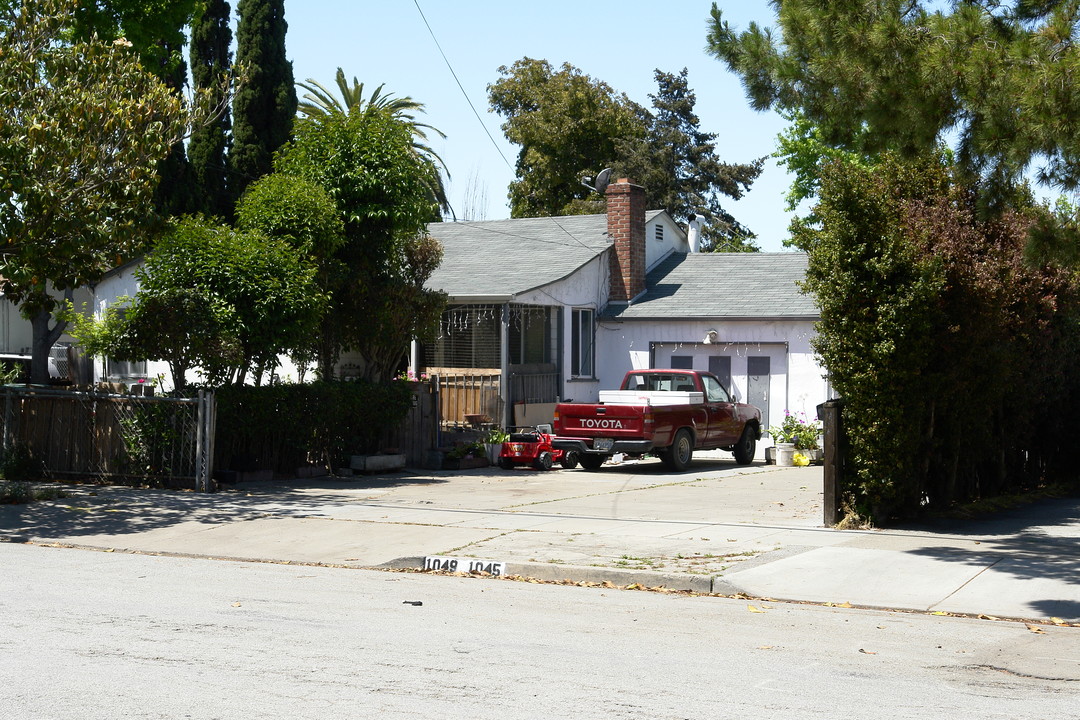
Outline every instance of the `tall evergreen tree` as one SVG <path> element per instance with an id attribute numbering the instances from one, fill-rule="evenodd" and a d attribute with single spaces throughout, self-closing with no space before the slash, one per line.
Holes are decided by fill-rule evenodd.
<path id="1" fill-rule="evenodd" d="M 1001 208 L 1029 171 L 1044 185 L 1074 192 L 1080 185 L 1080 93 L 1076 92 L 1075 71 L 1080 59 L 1080 46 L 1075 42 L 1080 25 L 1080 8 L 1074 0 L 1016 0 L 933 2 L 926 0 L 788 0 L 770 3 L 775 13 L 776 31 L 751 23 L 747 30 L 736 33 L 713 2 L 707 49 L 740 77 L 753 108 L 800 113 L 817 128 L 819 139 L 829 146 L 871 156 L 888 149 L 912 157 L 934 151 L 941 142 L 953 145 L 965 181 L 976 181 L 987 206 Z"/>
<path id="2" fill-rule="evenodd" d="M 228 194 L 226 165 L 231 119 L 225 99 L 227 89 L 223 79 L 230 69 L 232 62 L 231 46 L 232 34 L 229 24 L 231 9 L 227 0 L 205 0 L 197 9 L 192 23 L 190 55 L 193 83 L 196 89 L 205 89 L 213 95 L 216 106 L 221 108 L 221 113 L 211 124 L 195 128 L 190 139 L 188 150 L 191 168 L 194 209 L 205 214 L 229 219 L 232 214 L 232 203 Z"/>
<path id="3" fill-rule="evenodd" d="M 619 141 L 616 146 L 620 159 L 615 166 L 618 175 L 634 178 L 646 188 L 648 207 L 666 209 L 676 220 L 686 221 L 693 215 L 704 217 L 703 249 L 719 251 L 755 251 L 754 234 L 734 218 L 721 204 L 720 195 L 740 199 L 762 171 L 763 158 L 747 164 L 723 163 L 715 153 L 715 133 L 702 132 L 699 119 L 694 112 L 696 95 L 688 86 L 686 68 L 677 75 L 656 70 L 657 93 L 650 96 L 653 106 L 645 141 Z"/>
<path id="4" fill-rule="evenodd" d="M 230 187 L 232 196 L 237 199 L 250 183 L 271 171 L 273 153 L 291 138 L 297 103 L 291 62 L 286 59 L 285 40 L 287 26 L 284 16 L 284 0 L 239 0 L 237 10 L 239 18 L 237 29 L 237 63 L 247 80 L 235 95 L 233 109 L 233 146 L 230 153 Z"/>

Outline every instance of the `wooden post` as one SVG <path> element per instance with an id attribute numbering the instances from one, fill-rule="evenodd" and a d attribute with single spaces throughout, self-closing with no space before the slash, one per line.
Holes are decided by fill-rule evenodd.
<path id="1" fill-rule="evenodd" d="M 843 403 L 842 399 L 833 399 L 817 406 L 818 417 L 823 422 L 824 461 L 823 492 L 824 525 L 834 526 L 841 521 L 840 503 L 842 494 L 841 489 L 844 484 L 845 444 L 843 435 L 842 412 Z"/>

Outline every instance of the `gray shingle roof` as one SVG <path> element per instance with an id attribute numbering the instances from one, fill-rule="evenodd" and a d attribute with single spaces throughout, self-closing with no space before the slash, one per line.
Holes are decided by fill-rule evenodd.
<path id="1" fill-rule="evenodd" d="M 647 290 L 644 296 L 630 305 L 610 305 L 603 315 L 608 318 L 623 320 L 715 318 L 818 318 L 818 311 L 811 298 L 800 291 L 796 283 L 804 278 L 807 266 L 806 253 L 728 253 L 672 254 L 647 275 Z"/>
<path id="2" fill-rule="evenodd" d="M 454 299 L 508 297 L 550 284 L 568 276 L 611 246 L 605 214 L 593 215 L 511 219 L 479 222 L 433 223 L 428 226 L 429 233 L 443 245 L 444 253 L 442 263 L 425 285 L 429 288 L 444 290 Z M 662 211 L 649 211 L 646 216 L 647 222 Z"/>

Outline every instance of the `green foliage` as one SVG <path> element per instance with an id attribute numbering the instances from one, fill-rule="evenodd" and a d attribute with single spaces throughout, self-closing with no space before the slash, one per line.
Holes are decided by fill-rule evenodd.
<path id="1" fill-rule="evenodd" d="M 877 522 L 1041 482 L 1067 469 L 1068 422 L 1065 418 L 1080 389 L 1070 358 L 1080 345 L 1080 287 L 1070 274 L 1054 266 L 1031 267 L 1024 262 L 1025 237 L 1037 214 L 1030 207 L 988 220 L 980 219 L 975 192 L 952 182 L 950 167 L 941 157 L 906 163 L 887 153 L 874 167 L 837 161 L 825 166 L 817 209 L 822 229 L 801 228 L 795 242 L 810 254 L 806 284 L 822 313 L 814 345 L 837 392 L 845 399 L 844 420 L 850 444 L 848 501 L 858 514 Z"/>
<path id="2" fill-rule="evenodd" d="M 677 221 L 687 221 L 694 215 L 702 217 L 706 223 L 702 234 L 702 249 L 721 251 L 755 251 L 754 234 L 724 209 L 720 201 L 721 194 L 738 201 L 762 171 L 763 158 L 748 164 L 723 163 L 715 154 L 715 133 L 702 132 L 694 108 L 697 98 L 688 85 L 685 67 L 678 75 L 655 70 L 658 93 L 650 95 L 654 112 L 646 114 L 648 127 L 645 139 L 621 140 L 616 143 L 619 158 L 614 167 L 618 176 L 632 178 L 645 187 L 648 208 L 665 208 Z"/>
<path id="3" fill-rule="evenodd" d="M 364 98 L 364 85 L 354 77 L 350 86 L 343 71 L 340 67 L 336 71 L 335 82 L 342 96 L 340 101 L 325 87 L 310 77 L 306 83 L 298 83 L 299 87 L 307 91 L 298 106 L 301 117 L 319 120 L 331 115 L 359 114 L 371 111 L 381 111 L 404 123 L 410 130 L 413 136 L 412 149 L 419 159 L 431 162 L 437 171 L 429 180 L 430 200 L 445 212 L 451 211 L 442 176 L 445 166 L 441 159 L 427 143 L 427 131 L 432 131 L 443 139 L 447 136 L 432 125 L 416 122 L 416 114 L 425 112 L 424 105 L 407 96 L 397 97 L 392 93 L 383 93 L 384 85 L 379 85 L 371 94 L 370 98 Z M 429 219 L 433 221 L 439 219 L 436 215 Z"/>
<path id="4" fill-rule="evenodd" d="M 4 451 L 0 463 L 0 476 L 11 483 L 24 483 L 40 479 L 43 475 L 41 463 L 33 455 L 29 447 L 21 443 L 15 443 Z M 9 500 L 6 502 L 20 502 L 17 500 Z"/>
<path id="5" fill-rule="evenodd" d="M 378 451 L 385 433 L 397 427 L 404 419 L 411 405 L 412 390 L 410 383 L 398 382 L 376 385 L 364 382 L 317 382 L 308 384 L 280 384 L 265 386 L 228 386 L 217 391 L 218 433 L 216 445 L 217 467 L 228 468 L 230 457 L 251 456 L 264 459 L 265 468 L 292 474 L 298 467 L 311 463 L 336 467 L 346 462 L 349 455 Z"/>
<path id="6" fill-rule="evenodd" d="M 286 57 L 285 40 L 287 25 L 284 18 L 284 0 L 238 0 L 237 11 L 239 18 L 237 28 L 237 64 L 244 69 L 247 80 L 235 93 L 233 108 L 233 144 L 229 157 L 231 167 L 230 186 L 234 197 L 241 197 L 248 184 L 271 172 L 273 154 L 291 138 L 297 105 L 291 62 Z"/>
<path id="7" fill-rule="evenodd" d="M 317 269 L 284 240 L 210 224 L 198 217 L 180 220 L 157 244 L 138 273 L 141 287 L 134 304 L 135 334 L 146 333 L 138 345 L 145 348 L 156 337 L 160 348 L 182 353 L 209 374 L 208 379 L 216 383 L 230 377 L 242 382 L 248 371 L 260 374 L 277 366 L 278 355 L 305 344 L 322 316 L 326 298 L 316 282 Z M 205 331 L 202 338 L 187 330 L 183 313 L 175 312 L 159 323 L 152 323 L 151 312 L 138 310 L 141 304 L 153 298 L 159 311 L 181 298 L 187 299 L 195 329 Z M 231 362 L 234 343 L 240 347 L 239 362 Z M 204 352 L 210 348 L 222 351 L 208 357 Z"/>
<path id="8" fill-rule="evenodd" d="M 182 78 L 186 71 L 181 51 L 185 43 L 184 30 L 192 15 L 199 0 L 176 0 L 149 2 L 145 0 L 81 0 L 73 5 L 73 36 L 80 41 L 88 41 L 95 37 L 106 43 L 122 38 L 130 42 L 145 69 L 167 82 L 178 75 Z M 183 82 L 172 87 L 179 89 Z"/>
<path id="9" fill-rule="evenodd" d="M 785 0 L 774 4 L 779 35 L 755 24 L 739 34 L 728 24 L 714 2 L 707 48 L 741 78 L 754 109 L 800 112 L 819 130 L 822 143 L 870 158 L 887 149 L 911 158 L 932 151 L 951 136 L 958 137 L 957 159 L 966 183 L 981 177 L 980 198 L 992 206 L 1009 197 L 1033 163 L 1044 162 L 1037 175 L 1044 183 L 1070 191 L 1080 185 L 1080 127 L 1073 120 L 1080 111 L 1073 75 L 1080 58 L 1080 48 L 1073 42 L 1080 19 L 1074 2 L 954 2 L 948 11 L 935 2 Z"/>
<path id="10" fill-rule="evenodd" d="M 189 434 L 186 430 L 184 421 L 176 412 L 177 407 L 161 402 L 135 403 L 132 413 L 119 417 L 120 433 L 126 457 L 125 472 L 151 481 L 156 477 L 182 474 L 182 468 L 170 467 L 170 463 L 179 460 L 183 454 L 176 450 L 182 443 L 189 442 Z"/>
<path id="11" fill-rule="evenodd" d="M 156 179 L 155 166 L 183 134 L 187 116 L 180 99 L 164 84 L 145 71 L 123 43 L 67 42 L 63 39 L 71 30 L 70 4 L 57 0 L 29 0 L 19 7 L 0 12 L 0 187 L 0 238 L 6 250 L 0 261 L 0 288 L 34 324 L 32 379 L 38 383 L 47 379 L 47 351 L 63 329 L 63 324 L 48 325 L 56 303 L 47 289 L 49 285 L 61 291 L 99 280 L 102 274 L 140 247 L 154 218 L 149 204 Z"/>
<path id="12" fill-rule="evenodd" d="M 187 68 L 183 58 L 184 30 L 199 0 L 179 0 L 172 2 L 137 0 L 80 0 L 73 4 L 73 37 L 83 41 L 98 39 L 105 42 L 127 42 L 138 57 L 143 69 L 157 77 L 180 98 L 187 83 Z M 190 212 L 195 201 L 192 184 L 192 168 L 187 158 L 184 144 L 178 140 L 171 145 L 168 153 L 158 164 L 156 170 L 159 180 L 154 191 L 154 207 L 160 214 L 167 215 Z"/>
<path id="13" fill-rule="evenodd" d="M 768 433 L 776 443 L 793 443 L 796 449 L 812 450 L 817 448 L 822 428 L 819 421 L 807 421 L 803 413 L 796 415 L 785 410 L 785 418 L 781 425 L 770 427 Z"/>
<path id="14" fill-rule="evenodd" d="M 423 284 L 441 261 L 441 247 L 423 234 L 434 207 L 428 189 L 437 171 L 431 161 L 413 152 L 410 126 L 389 113 L 372 108 L 364 112 L 345 115 L 335 113 L 298 123 L 295 140 L 280 151 L 275 168 L 281 174 L 303 178 L 324 188 L 332 198 L 344 224 L 344 242 L 323 267 L 324 288 L 330 293 L 332 312 L 326 316 L 319 334 L 319 365 L 322 376 L 328 379 L 343 347 L 360 353 L 366 362 L 362 375 L 373 382 L 392 378 L 410 340 L 435 327 L 445 301 L 444 295 L 424 289 Z"/>
<path id="15" fill-rule="evenodd" d="M 545 60 L 536 60 L 526 57 L 507 67 L 499 67 L 500 79 L 488 87 L 490 106 L 506 119 L 502 126 L 506 138 L 521 147 L 516 164 L 516 179 L 510 184 L 511 217 L 530 217 L 566 214 L 568 205 L 575 199 L 586 199 L 590 191 L 581 185 L 581 179 L 613 164 L 617 158 L 616 143 L 642 141 L 646 133 L 645 111 L 624 94 L 617 93 L 605 83 L 593 79 L 566 62 L 558 72 Z"/>
<path id="16" fill-rule="evenodd" d="M 330 195 L 320 185 L 304 178 L 274 173 L 251 184 L 237 208 L 237 225 L 240 230 L 260 232 L 267 236 L 285 240 L 302 255 L 320 259 L 331 258 L 344 241 L 344 223 Z"/>
<path id="17" fill-rule="evenodd" d="M 221 110 L 211 121 L 193 128 L 188 147 L 195 211 L 210 216 L 231 218 L 233 209 L 233 199 L 229 192 L 226 167 L 231 121 L 227 100 L 228 78 L 232 66 L 230 16 L 230 4 L 225 0 L 203 0 L 196 9 L 191 28 L 190 60 L 193 85 L 211 94 L 213 105 Z"/>

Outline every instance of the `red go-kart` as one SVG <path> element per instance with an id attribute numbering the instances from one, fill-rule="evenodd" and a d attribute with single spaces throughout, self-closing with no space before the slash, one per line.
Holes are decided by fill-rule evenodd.
<path id="1" fill-rule="evenodd" d="M 552 448 L 551 442 L 553 437 L 550 426 L 543 425 L 535 427 L 509 427 L 510 439 L 502 444 L 498 464 L 502 469 L 509 470 L 519 465 L 529 465 L 540 470 L 550 470 L 557 461 L 563 468 L 572 469 L 578 465 L 578 454 L 574 451 L 564 451 Z"/>

